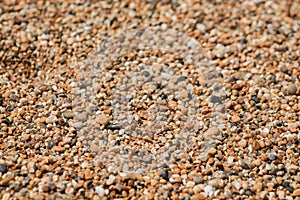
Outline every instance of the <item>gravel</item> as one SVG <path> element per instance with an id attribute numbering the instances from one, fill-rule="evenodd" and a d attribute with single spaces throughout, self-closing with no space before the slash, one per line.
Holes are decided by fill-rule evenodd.
<path id="1" fill-rule="evenodd" d="M 4 1 L 0 3 L 0 186 L 0 199 L 221 199 L 295 199 L 300 197 L 299 152 L 299 55 L 299 1 L 244 0 L 240 1 L 112 1 L 42 1 L 32 2 L 22 1 Z"/>

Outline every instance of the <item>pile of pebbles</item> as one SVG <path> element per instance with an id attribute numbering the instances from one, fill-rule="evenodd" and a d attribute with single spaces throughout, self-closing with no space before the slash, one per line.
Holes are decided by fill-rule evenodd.
<path id="1" fill-rule="evenodd" d="M 81 1 L 31 2 L 23 1 L 5 1 L 0 4 L 0 199 L 109 199 L 122 198 L 139 199 L 205 199 L 209 198 L 222 199 L 293 199 L 300 196 L 299 145 L 299 55 L 299 19 L 296 12 L 300 5 L 296 1 L 291 5 L 287 14 L 287 5 L 290 1 L 253 0 L 233 1 L 115 1 Z M 168 40 L 164 40 L 170 29 L 174 37 L 168 49 L 163 48 Z M 151 40 L 165 43 L 151 46 Z M 189 44 L 196 44 L 196 47 L 189 48 Z M 129 36 L 132 32 L 142 34 Z M 191 56 L 184 55 L 192 50 Z M 142 47 L 150 44 L 150 49 Z"/>

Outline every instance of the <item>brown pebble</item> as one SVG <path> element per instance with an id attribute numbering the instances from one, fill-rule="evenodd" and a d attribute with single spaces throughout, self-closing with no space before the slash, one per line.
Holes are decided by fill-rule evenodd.
<path id="1" fill-rule="evenodd" d="M 0 186 L 7 186 L 9 182 L 13 179 L 14 179 L 14 175 L 9 175 L 7 176 L 0 181 Z"/>
<path id="2" fill-rule="evenodd" d="M 255 140 L 252 142 L 252 146 L 254 150 L 259 150 L 261 147 L 258 141 Z"/>
<path id="3" fill-rule="evenodd" d="M 296 189 L 295 191 L 294 189 L 293 196 L 300 196 L 300 189 Z"/>
<path id="4" fill-rule="evenodd" d="M 65 151 L 66 149 L 63 147 L 58 146 L 54 146 L 53 149 L 58 152 L 61 153 Z"/>

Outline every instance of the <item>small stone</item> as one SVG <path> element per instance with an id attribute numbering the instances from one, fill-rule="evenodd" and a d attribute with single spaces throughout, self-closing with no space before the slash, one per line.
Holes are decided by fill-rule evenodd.
<path id="1" fill-rule="evenodd" d="M 169 171 L 168 170 L 164 170 L 158 175 L 161 177 L 166 180 L 168 179 L 169 175 Z"/>
<path id="2" fill-rule="evenodd" d="M 208 160 L 208 156 L 207 153 L 199 153 L 201 154 L 197 157 L 203 162 L 206 162 Z"/>
<path id="3" fill-rule="evenodd" d="M 215 136 L 219 134 L 219 130 L 216 126 L 212 126 L 214 127 L 211 127 L 207 130 L 206 135 L 209 136 Z"/>
<path id="4" fill-rule="evenodd" d="M 273 161 L 277 159 L 276 153 L 272 152 L 268 152 L 270 153 L 267 153 L 267 156 L 269 160 Z"/>
<path id="5" fill-rule="evenodd" d="M 58 146 L 54 146 L 53 149 L 58 152 L 61 153 L 65 152 L 66 149 L 63 147 Z"/>
<path id="6" fill-rule="evenodd" d="M 48 124 L 51 124 L 57 121 L 57 117 L 54 115 L 50 115 L 46 120 L 47 125 Z"/>
<path id="7" fill-rule="evenodd" d="M 203 183 L 204 180 L 202 180 L 204 179 L 198 176 L 195 176 L 193 179 L 193 180 L 196 184 L 200 184 Z"/>
<path id="8" fill-rule="evenodd" d="M 296 189 L 295 191 L 294 189 L 293 196 L 300 196 L 300 189 Z"/>
<path id="9" fill-rule="evenodd" d="M 110 175 L 107 181 L 106 180 L 106 185 L 108 185 L 108 186 L 113 184 L 115 180 L 115 176 L 114 175 Z"/>
<path id="10" fill-rule="evenodd" d="M 73 187 L 69 187 L 65 189 L 65 193 L 68 194 L 73 194 L 74 192 L 74 188 Z"/>
<path id="11" fill-rule="evenodd" d="M 75 117 L 76 117 L 76 119 L 83 122 L 87 120 L 87 115 L 83 113 L 77 113 Z"/>
<path id="12" fill-rule="evenodd" d="M 289 95 L 295 95 L 297 92 L 297 87 L 293 84 L 291 85 L 289 85 L 286 89 L 286 94 Z"/>
<path id="13" fill-rule="evenodd" d="M 228 165 L 229 164 L 232 164 L 234 161 L 234 157 L 233 156 L 229 156 L 227 160 Z"/>
<path id="14" fill-rule="evenodd" d="M 68 45 L 72 45 L 74 43 L 74 39 L 72 38 L 68 38 L 66 42 L 67 42 Z"/>
<path id="15" fill-rule="evenodd" d="M 46 122 L 47 117 L 46 119 L 46 117 L 41 117 L 40 119 L 40 123 L 42 123 Z"/>
<path id="16" fill-rule="evenodd" d="M 3 174 L 7 172 L 8 170 L 6 165 L 4 164 L 0 164 L 0 172 Z"/>
<path id="17" fill-rule="evenodd" d="M 5 193 L 2 197 L 2 200 L 9 200 L 10 198 L 10 194 L 9 193 Z"/>
<path id="18" fill-rule="evenodd" d="M 208 185 L 204 187 L 204 191 L 207 196 L 211 193 L 213 192 L 213 187 L 210 185 Z"/>
<path id="19" fill-rule="evenodd" d="M 261 147 L 258 141 L 254 140 L 252 144 L 253 149 L 255 150 L 259 150 Z"/>
<path id="20" fill-rule="evenodd" d="M 101 114 L 100 116 L 99 114 L 98 121 L 101 125 L 107 125 L 109 121 L 109 119 L 105 114 Z"/>
<path id="21" fill-rule="evenodd" d="M 79 129 L 80 129 L 85 125 L 81 122 L 76 122 L 73 124 L 74 128 Z"/>
<path id="22" fill-rule="evenodd" d="M 45 192 L 49 192 L 50 188 L 49 188 L 48 184 L 43 184 L 42 187 L 42 191 Z"/>
<path id="23" fill-rule="evenodd" d="M 230 190 L 225 190 L 224 193 L 225 198 L 231 198 L 232 196 L 232 194 Z"/>
<path id="24" fill-rule="evenodd" d="M 221 185 L 223 184 L 222 181 L 223 180 L 213 179 L 209 181 L 209 185 L 211 185 L 213 187 L 217 188 Z"/>
<path id="25" fill-rule="evenodd" d="M 13 179 L 14 179 L 14 175 L 10 175 L 8 176 L 7 176 L 0 181 L 0 186 L 7 186 L 9 182 Z"/>
<path id="26" fill-rule="evenodd" d="M 106 127 L 107 129 L 114 130 L 118 130 L 122 128 L 123 127 L 119 124 L 113 124 L 109 123 Z"/>
<path id="27" fill-rule="evenodd" d="M 216 149 L 212 147 L 212 148 L 209 149 L 207 153 L 208 153 L 209 156 L 213 157 L 217 152 L 217 150 Z"/>
<path id="28" fill-rule="evenodd" d="M 253 190 L 256 192 L 260 192 L 262 189 L 262 183 L 258 182 L 256 182 L 253 187 Z"/>
<path id="29" fill-rule="evenodd" d="M 231 117 L 231 121 L 234 123 L 239 122 L 240 121 L 240 117 L 238 115 L 234 115 Z"/>
<path id="30" fill-rule="evenodd" d="M 63 116 L 67 119 L 72 119 L 74 116 L 74 114 L 72 110 L 66 110 L 63 114 Z"/>
<path id="31" fill-rule="evenodd" d="M 195 182 L 191 181 L 189 181 L 186 183 L 186 187 L 191 188 L 195 186 Z"/>
<path id="32" fill-rule="evenodd" d="M 279 199 L 285 199 L 285 196 L 284 191 L 277 191 L 277 196 L 278 194 Z"/>
<path id="33" fill-rule="evenodd" d="M 247 145 L 247 141 L 244 139 L 243 139 L 239 141 L 238 144 L 241 148 L 245 148 Z"/>
<path id="34" fill-rule="evenodd" d="M 100 186 L 96 186 L 95 189 L 96 193 L 101 197 L 104 197 L 105 193 L 105 189 L 104 188 Z"/>

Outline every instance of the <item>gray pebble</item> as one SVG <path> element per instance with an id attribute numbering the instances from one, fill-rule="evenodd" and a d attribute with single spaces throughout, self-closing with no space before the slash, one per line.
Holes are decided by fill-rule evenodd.
<path id="1" fill-rule="evenodd" d="M 7 172 L 8 170 L 7 171 L 7 166 L 4 164 L 0 164 L 0 172 L 3 174 Z"/>

